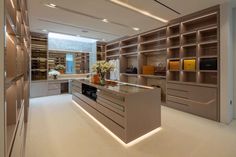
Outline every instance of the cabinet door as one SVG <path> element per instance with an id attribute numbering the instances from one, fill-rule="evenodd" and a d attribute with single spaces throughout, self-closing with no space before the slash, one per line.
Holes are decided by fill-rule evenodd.
<path id="1" fill-rule="evenodd" d="M 21 157 L 23 156 L 24 146 L 24 111 L 23 113 L 22 111 L 21 116 L 17 130 L 15 139 L 11 153 L 11 156 L 9 157 Z"/>
<path id="2" fill-rule="evenodd" d="M 36 97 L 40 97 L 47 96 L 48 87 L 48 83 L 46 82 L 39 82 L 35 83 L 31 83 L 30 97 L 32 98 Z"/>

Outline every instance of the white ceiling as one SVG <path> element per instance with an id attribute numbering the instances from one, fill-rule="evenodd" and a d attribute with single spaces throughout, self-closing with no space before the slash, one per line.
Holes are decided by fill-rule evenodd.
<path id="1" fill-rule="evenodd" d="M 109 41 L 126 36 L 129 36 L 143 32 L 163 26 L 165 23 L 160 22 L 151 18 L 117 5 L 106 0 L 28 0 L 30 27 L 31 31 L 36 32 L 42 32 L 42 30 L 47 30 L 50 32 L 55 32 L 76 35 L 93 38 L 100 40 L 105 39 L 105 41 Z M 149 12 L 164 19 L 169 20 L 195 12 L 227 1 L 228 0 L 159 0 L 159 1 L 181 13 L 180 15 L 172 11 L 152 0 L 121 0 L 138 8 Z M 45 3 L 51 3 L 55 4 L 59 7 L 54 9 L 44 6 Z M 98 19 L 108 19 L 112 23 L 105 23 Z M 140 31 L 134 31 L 131 27 L 136 27 L 140 28 Z M 85 14 L 93 17 L 84 16 L 80 14 Z"/>

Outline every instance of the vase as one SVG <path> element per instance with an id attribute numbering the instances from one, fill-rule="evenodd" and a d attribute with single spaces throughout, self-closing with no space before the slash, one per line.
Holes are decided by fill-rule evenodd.
<path id="1" fill-rule="evenodd" d="M 53 75 L 53 78 L 54 80 L 57 79 L 57 75 Z"/>
<path id="2" fill-rule="evenodd" d="M 104 86 L 106 83 L 105 77 L 105 73 L 101 74 L 99 74 L 100 84 L 100 85 Z"/>
<path id="3" fill-rule="evenodd" d="M 100 78 L 100 85 L 104 86 L 106 83 L 106 81 L 104 77 L 102 78 Z"/>

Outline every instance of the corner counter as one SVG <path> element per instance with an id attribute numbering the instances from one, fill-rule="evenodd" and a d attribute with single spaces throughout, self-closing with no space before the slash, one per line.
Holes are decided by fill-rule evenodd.
<path id="1" fill-rule="evenodd" d="M 72 92 L 72 99 L 80 106 L 84 109 L 105 126 L 125 143 L 128 143 L 149 132 L 161 126 L 161 88 L 155 88 L 135 85 L 119 82 L 111 82 L 110 84 L 103 86 L 92 83 L 85 79 L 79 79 L 77 80 L 72 80 L 71 86 Z"/>

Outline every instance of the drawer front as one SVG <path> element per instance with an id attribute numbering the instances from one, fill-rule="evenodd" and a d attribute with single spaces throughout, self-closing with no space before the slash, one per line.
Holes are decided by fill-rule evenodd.
<path id="1" fill-rule="evenodd" d="M 120 96 L 116 95 L 106 92 L 100 90 L 100 91 L 97 92 L 97 95 L 102 98 L 110 101 L 116 104 L 118 104 L 122 106 L 124 106 L 124 104 L 125 98 Z"/>
<path id="2" fill-rule="evenodd" d="M 120 115 L 116 113 L 108 108 L 107 108 L 104 106 L 103 106 L 81 94 L 77 93 L 76 96 L 77 94 L 79 98 L 98 111 L 102 114 L 106 116 L 106 117 L 110 119 L 119 125 L 123 127 L 124 127 L 124 118 Z"/>
<path id="3" fill-rule="evenodd" d="M 218 110 L 218 94 L 217 88 L 205 87 L 187 85 L 167 84 L 167 106 L 184 111 L 198 115 L 207 118 L 214 120 L 218 120 L 219 115 Z"/>
<path id="4" fill-rule="evenodd" d="M 72 80 L 72 86 L 76 86 L 82 88 L 82 83 L 79 82 L 75 80 Z"/>
<path id="5" fill-rule="evenodd" d="M 103 104 L 102 105 L 107 107 L 115 112 L 119 113 L 120 114 L 124 115 L 125 109 L 125 107 L 115 103 L 103 98 L 104 97 L 99 96 L 97 97 L 97 101 L 99 104 Z"/>
<path id="6" fill-rule="evenodd" d="M 104 115 L 102 114 L 98 111 L 89 105 L 84 101 L 83 101 L 79 98 L 75 96 L 71 97 L 83 108 L 93 116 L 105 126 L 120 138 L 123 140 L 125 140 L 125 129 L 120 126 L 119 125 L 115 123 Z"/>
<path id="7" fill-rule="evenodd" d="M 56 95 L 60 95 L 61 93 L 60 89 L 51 89 L 53 90 L 48 90 L 48 96 Z"/>
<path id="8" fill-rule="evenodd" d="M 76 86 L 72 86 L 72 90 L 73 89 L 81 93 L 82 93 L 82 89 Z"/>
<path id="9" fill-rule="evenodd" d="M 50 90 L 55 89 L 60 89 L 60 84 L 58 83 L 49 83 L 48 86 L 49 91 Z"/>

